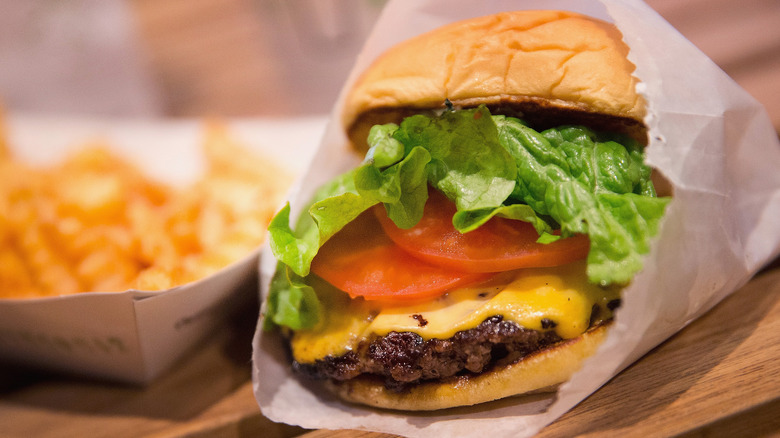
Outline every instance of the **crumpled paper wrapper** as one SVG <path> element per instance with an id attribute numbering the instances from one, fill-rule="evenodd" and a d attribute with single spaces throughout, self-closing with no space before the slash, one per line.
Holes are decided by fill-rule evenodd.
<path id="1" fill-rule="evenodd" d="M 780 252 L 780 147 L 776 134 L 763 108 L 713 63 L 650 8 L 639 0 L 565 1 L 544 2 L 431 0 L 414 2 L 397 1 L 389 3 L 366 44 L 344 90 L 378 54 L 398 42 L 452 21 L 509 10 L 546 8 L 571 10 L 616 23 L 631 49 L 629 57 L 637 68 L 635 74 L 641 81 L 639 91 L 647 98 L 649 137 L 646 160 L 672 184 L 674 196 L 657 239 L 641 273 L 623 293 L 623 304 L 603 346 L 555 395 L 512 398 L 484 405 L 430 413 L 412 413 L 381 411 L 343 403 L 293 376 L 280 336 L 259 331 L 254 339 L 253 374 L 255 395 L 264 415 L 273 420 L 309 428 L 366 430 L 418 437 L 434 435 L 512 437 L 533 435 L 584 399 L 631 363 L 695 319 L 746 282 L 765 263 Z M 290 199 L 295 218 L 319 184 L 360 162 L 349 150 L 338 120 L 344 95 L 343 91 L 312 166 L 300 182 L 298 192 Z M 275 262 L 267 247 L 260 264 L 266 285 Z"/>

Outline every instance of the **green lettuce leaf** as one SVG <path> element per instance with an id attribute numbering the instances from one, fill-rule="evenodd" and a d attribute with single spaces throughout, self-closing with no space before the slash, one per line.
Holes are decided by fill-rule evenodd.
<path id="1" fill-rule="evenodd" d="M 399 130 L 395 132 L 394 138 L 405 145 L 407 151 L 417 147 L 423 147 L 430 152 L 431 160 L 427 168 L 429 183 L 455 202 L 458 210 L 469 210 L 498 207 L 513 191 L 517 174 L 515 165 L 507 150 L 499 142 L 497 128 L 488 110 L 484 106 L 475 110 L 463 111 L 449 111 L 436 118 L 423 115 L 415 115 L 404 120 Z"/>
<path id="2" fill-rule="evenodd" d="M 299 276 L 308 276 L 311 263 L 321 245 L 360 214 L 377 203 L 383 204 L 389 216 L 399 228 L 411 228 L 422 218 L 429 183 L 454 199 L 459 208 L 466 211 L 500 207 L 505 199 L 511 194 L 515 184 L 516 166 L 508 152 L 498 141 L 497 129 L 486 107 L 470 111 L 448 112 L 439 117 L 415 116 L 405 119 L 400 126 L 390 124 L 373 126 L 368 139 L 370 148 L 361 166 L 336 178 L 318 191 L 308 213 L 301 216 L 295 230 L 289 226 L 289 207 L 286 207 L 273 218 L 269 226 L 271 249 L 278 260 L 288 266 Z"/>
<path id="3" fill-rule="evenodd" d="M 377 201 L 363 197 L 357 193 L 354 184 L 354 171 L 343 174 L 325 185 L 315 193 L 313 204 L 308 208 L 308 214 L 302 214 L 294 231 L 290 226 L 290 205 L 286 205 L 269 223 L 270 246 L 277 260 L 286 265 L 296 274 L 303 277 L 309 274 L 310 266 L 320 247 L 332 236 L 361 213 L 377 203 Z"/>
<path id="4" fill-rule="evenodd" d="M 560 225 L 562 237 L 586 233 L 591 241 L 587 270 L 590 281 L 602 285 L 627 283 L 642 266 L 641 256 L 649 251 L 650 240 L 655 234 L 669 199 L 656 197 L 650 178 L 651 169 L 645 165 L 639 145 L 627 138 L 618 143 L 612 135 L 603 137 L 584 127 L 563 127 L 539 133 L 512 118 L 495 116 L 502 141 L 514 158 L 518 166 L 518 183 L 512 197 L 530 206 L 540 215 L 548 215 Z"/>
<path id="5" fill-rule="evenodd" d="M 392 165 L 404 158 L 404 145 L 393 137 L 394 132 L 399 128 L 396 124 L 390 123 L 383 125 L 374 125 L 369 132 L 368 143 L 370 146 L 364 162 L 372 164 L 375 168 L 384 168 Z"/>
<path id="6" fill-rule="evenodd" d="M 266 303 L 266 318 L 263 324 L 264 329 L 268 330 L 278 325 L 285 326 L 295 330 L 311 328 L 318 322 L 320 314 L 320 302 L 313 288 L 305 283 L 304 278 L 298 276 L 283 264 L 279 263 L 270 285 L 271 293 Z"/>
<path id="7" fill-rule="evenodd" d="M 366 165 L 359 167 L 355 177 L 356 189 L 361 196 L 383 203 L 388 215 L 399 228 L 409 228 L 415 225 L 421 219 L 425 203 L 427 199 L 427 188 L 426 167 L 431 158 L 429 153 L 425 148 L 417 147 L 412 149 L 404 159 L 382 170 L 374 165 Z"/>
<path id="8" fill-rule="evenodd" d="M 291 327 L 310 327 L 316 322 L 317 312 L 316 296 L 305 283 L 313 259 L 321 246 L 344 226 L 372 206 L 382 203 L 390 218 L 401 228 L 413 227 L 422 216 L 429 185 L 439 190 L 455 202 L 457 210 L 452 223 L 461 233 L 474 230 L 495 216 L 530 222 L 540 234 L 539 242 L 548 243 L 573 234 L 588 234 L 591 242 L 587 268 L 590 281 L 602 285 L 627 283 L 642 267 L 642 255 L 648 253 L 651 237 L 656 234 L 668 199 L 657 198 L 650 178 L 651 169 L 643 163 L 642 149 L 635 141 L 621 136 L 595 132 L 584 127 L 568 126 L 537 132 L 516 118 L 491 115 L 485 106 L 471 110 L 449 111 L 439 116 L 415 115 L 400 123 L 373 126 L 368 139 L 370 148 L 363 163 L 357 168 L 336 178 L 318 191 L 307 214 L 302 214 L 294 229 L 289 226 L 289 206 L 282 209 L 272 221 L 269 230 L 272 249 L 281 266 L 271 284 L 266 321 Z M 551 234 L 560 227 L 561 236 Z"/>
<path id="9" fill-rule="evenodd" d="M 539 216 L 536 213 L 530 206 L 523 204 L 512 204 L 493 208 L 488 208 L 472 210 L 457 211 L 453 217 L 453 224 L 456 229 L 462 233 L 468 232 L 478 228 L 494 216 L 523 221 L 531 223 L 540 234 L 547 233 L 553 231 L 552 227 Z"/>

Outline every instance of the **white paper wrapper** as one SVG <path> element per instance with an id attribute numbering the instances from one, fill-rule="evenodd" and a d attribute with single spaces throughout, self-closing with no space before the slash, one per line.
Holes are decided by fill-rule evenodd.
<path id="1" fill-rule="evenodd" d="M 310 428 L 371 430 L 408 436 L 516 437 L 533 435 L 582 400 L 631 363 L 702 314 L 749 279 L 780 247 L 780 151 L 776 134 L 764 110 L 711 61 L 646 5 L 639 0 L 568 1 L 475 1 L 428 0 L 390 2 L 367 43 L 345 88 L 379 53 L 398 42 L 452 21 L 508 10 L 527 9 L 566 9 L 614 22 L 628 43 L 642 92 L 649 102 L 647 160 L 673 184 L 675 198 L 668 208 L 662 229 L 641 273 L 627 289 L 615 323 L 601 349 L 555 396 L 511 399 L 487 405 L 428 414 L 393 413 L 347 405 L 316 391 L 293 377 L 278 336 L 256 333 L 253 374 L 256 398 L 264 414 L 272 420 Z M 360 161 L 349 152 L 335 117 L 340 113 L 341 99 L 316 157 L 292 203 L 294 218 L 319 184 Z M 269 279 L 275 262 L 269 253 L 262 259 L 262 274 Z"/>
<path id="2" fill-rule="evenodd" d="M 204 280 L 165 291 L 152 292 L 88 293 L 49 298 L 0 300 L 0 361 L 25 364 L 56 371 L 132 383 L 147 383 L 168 368 L 239 309 L 257 299 L 255 285 L 259 250 Z M 10 147 L 16 158 L 34 164 L 54 164 L 89 141 L 99 140 L 120 156 L 136 164 L 155 180 L 174 185 L 182 185 L 196 181 L 202 174 L 204 163 L 201 145 L 204 140 L 203 122 L 199 121 L 160 122 L 45 118 L 30 116 L 12 116 L 8 122 Z M 303 171 L 324 128 L 325 118 L 288 120 L 259 120 L 227 123 L 230 132 L 247 147 L 273 159 L 297 174 Z"/>

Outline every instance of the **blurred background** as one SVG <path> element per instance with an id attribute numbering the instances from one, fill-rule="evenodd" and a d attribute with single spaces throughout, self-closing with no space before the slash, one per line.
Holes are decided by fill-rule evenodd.
<path id="1" fill-rule="evenodd" d="M 50 0 L 0 0 L 0 99 L 10 111 L 125 116 L 181 116 L 278 117 L 327 114 L 363 42 L 386 0 L 76 0 L 65 2 Z M 653 7 L 767 108 L 775 126 L 780 129 L 780 3 L 776 0 L 648 0 Z"/>
<path id="2" fill-rule="evenodd" d="M 0 108 L 12 114 L 147 118 L 222 117 L 263 120 L 292 117 L 324 117 L 328 114 L 363 42 L 387 0 L 0 0 Z M 253 332 L 256 313 L 238 325 L 236 340 L 225 335 L 207 346 L 197 356 L 146 390 L 13 374 L 0 367 L 0 413 L 50 436 L 69 436 L 62 424 L 79 425 L 93 432 L 112 431 L 101 436 L 134 436 L 142 430 L 160 432 L 154 436 L 211 436 L 202 429 L 220 436 L 254 436 L 261 429 L 266 436 L 291 436 L 302 432 L 285 430 L 273 435 L 271 427 L 259 414 L 249 378 L 249 338 Z M 650 5 L 765 106 L 776 129 L 780 133 L 780 0 L 646 0 Z M 764 406 L 765 418 L 776 418 L 777 401 Z M 187 394 L 187 403 L 181 403 L 181 394 Z"/>
<path id="3" fill-rule="evenodd" d="M 0 98 L 12 111 L 133 116 L 295 116 L 327 113 L 385 0 L 83 0 L 63 2 L 48 0 L 0 0 Z"/>

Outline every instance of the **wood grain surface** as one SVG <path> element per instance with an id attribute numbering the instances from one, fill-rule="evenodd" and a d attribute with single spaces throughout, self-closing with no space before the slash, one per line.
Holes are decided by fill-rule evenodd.
<path id="1" fill-rule="evenodd" d="M 772 269 L 762 274 L 669 340 L 648 354 L 542 432 L 541 437 L 576 436 L 764 436 L 780 432 L 780 302 L 780 269 Z M 255 402 L 249 377 L 249 347 L 255 312 L 246 311 L 226 330 L 217 334 L 150 387 L 140 388 L 46 376 L 16 369 L 0 370 L 3 385 L 0 391 L 0 437 L 71 437 L 75 436 L 118 437 L 152 436 L 157 437 L 290 437 L 303 435 L 307 438 L 335 437 L 340 438 L 385 437 L 390 435 L 355 431 L 309 431 L 268 421 L 260 413 Z"/>
<path id="2" fill-rule="evenodd" d="M 541 433 L 543 437 L 575 436 L 767 436 L 780 434 L 780 290 L 780 269 L 774 268 L 759 276 L 704 316 L 641 359 Z M 138 437 L 288 437 L 302 435 L 308 438 L 337 437 L 345 438 L 390 436 L 357 431 L 309 431 L 269 422 L 260 413 L 253 396 L 250 375 L 250 340 L 257 309 L 247 309 L 229 329 L 216 334 L 164 376 L 145 389 L 65 378 L 12 367 L 0 367 L 0 437 Z M 264 28 L 258 18 L 258 0 L 132 0 L 133 10 L 150 65 L 164 95 L 168 115 L 174 116 L 279 116 L 300 115 L 303 107 L 290 103 L 284 90 L 273 85 L 281 73 L 268 59 L 273 55 L 267 44 L 273 29 Z M 780 3 L 775 0 L 652 0 L 648 2 L 766 107 L 776 128 L 780 129 Z"/>

